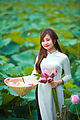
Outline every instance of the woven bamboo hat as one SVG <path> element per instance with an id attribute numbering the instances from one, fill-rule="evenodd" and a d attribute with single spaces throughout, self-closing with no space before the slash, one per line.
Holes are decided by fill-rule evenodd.
<path id="1" fill-rule="evenodd" d="M 27 79 L 25 83 L 24 82 L 20 82 L 18 81 L 18 82 L 16 82 L 16 84 L 14 84 L 14 78 L 11 83 L 11 81 L 5 82 L 6 85 L 13 90 L 14 92 L 16 92 L 19 96 L 24 96 L 28 93 L 38 84 L 38 81 L 36 79 L 32 79 L 30 80 L 30 79 Z M 16 85 L 17 84 L 17 85 Z"/>

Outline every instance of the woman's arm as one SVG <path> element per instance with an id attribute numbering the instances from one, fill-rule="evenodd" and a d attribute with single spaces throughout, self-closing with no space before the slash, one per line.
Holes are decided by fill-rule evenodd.
<path id="1" fill-rule="evenodd" d="M 70 66 L 70 62 L 67 56 L 64 58 L 63 65 L 62 64 L 65 76 L 63 77 L 62 78 L 62 79 L 64 83 L 71 79 L 71 73 Z"/>

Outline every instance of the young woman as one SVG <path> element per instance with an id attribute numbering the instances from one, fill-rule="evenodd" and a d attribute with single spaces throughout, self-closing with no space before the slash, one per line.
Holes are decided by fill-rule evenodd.
<path id="1" fill-rule="evenodd" d="M 52 88 L 55 88 L 56 90 L 57 97 L 60 113 L 60 117 L 62 114 L 62 106 L 64 103 L 64 98 L 62 84 L 63 84 L 69 80 L 71 79 L 70 64 L 68 57 L 63 53 L 62 52 L 58 43 L 58 37 L 54 30 L 53 30 L 49 28 L 44 30 L 41 33 L 40 39 L 40 43 L 41 47 L 34 66 L 34 69 L 31 75 L 30 76 L 26 76 L 22 78 L 19 78 L 19 80 L 22 79 L 20 80 L 24 79 L 25 83 L 28 77 L 32 78 L 35 77 L 35 78 L 37 77 L 33 75 L 37 73 L 41 74 L 41 71 L 42 73 L 44 69 L 48 69 L 51 73 L 56 67 L 57 71 L 57 75 L 54 78 L 54 79 L 55 80 L 50 83 L 39 83 L 36 89 L 36 99 L 38 111 L 38 120 L 56 120 L 56 105 L 54 99 L 54 94 L 52 94 Z M 63 77 L 61 76 L 64 69 L 64 71 L 65 76 Z"/>

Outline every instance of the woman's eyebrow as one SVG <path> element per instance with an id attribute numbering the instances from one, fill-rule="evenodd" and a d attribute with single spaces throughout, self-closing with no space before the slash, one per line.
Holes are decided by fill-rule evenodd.
<path id="1" fill-rule="evenodd" d="M 47 38 L 45 39 L 49 39 L 51 38 Z"/>
<path id="2" fill-rule="evenodd" d="M 42 40 L 46 41 L 44 40 L 49 40 L 51 38 L 46 38 Z"/>

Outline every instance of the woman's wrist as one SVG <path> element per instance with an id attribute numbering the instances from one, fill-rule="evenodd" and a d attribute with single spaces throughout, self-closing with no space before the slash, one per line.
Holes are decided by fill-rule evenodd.
<path id="1" fill-rule="evenodd" d="M 63 80 L 59 80 L 58 83 L 58 85 L 63 84 L 64 84 L 64 81 Z"/>

